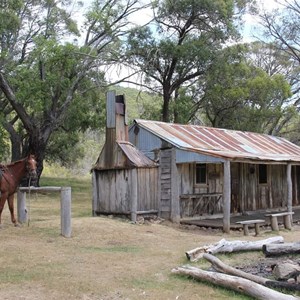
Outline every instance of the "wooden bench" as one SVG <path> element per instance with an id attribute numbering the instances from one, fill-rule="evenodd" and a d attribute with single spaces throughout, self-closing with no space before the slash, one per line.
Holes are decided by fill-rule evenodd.
<path id="1" fill-rule="evenodd" d="M 258 235 L 259 235 L 260 231 L 260 224 L 265 223 L 265 220 L 259 219 L 254 219 L 256 220 L 251 220 L 239 221 L 235 223 L 243 225 L 244 234 L 245 236 L 249 235 L 249 225 L 255 225 L 255 234 Z"/>
<path id="2" fill-rule="evenodd" d="M 271 227 L 273 231 L 279 231 L 278 220 L 277 218 L 279 217 L 283 217 L 283 221 L 284 225 L 285 228 L 291 230 L 292 226 L 292 215 L 295 213 L 293 212 L 283 212 L 279 213 L 272 213 L 264 215 L 267 217 L 270 217 Z"/>

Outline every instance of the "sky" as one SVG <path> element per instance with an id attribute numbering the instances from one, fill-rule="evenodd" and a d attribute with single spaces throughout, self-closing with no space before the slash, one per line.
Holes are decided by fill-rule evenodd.
<path id="1" fill-rule="evenodd" d="M 246 14 L 243 19 L 245 23 L 244 24 L 244 28 L 243 32 L 244 38 L 243 40 L 246 42 L 250 42 L 254 40 L 257 35 L 259 34 L 259 19 L 257 16 L 249 15 L 251 14 Z M 281 5 L 278 2 L 278 0 L 257 0 L 258 8 L 260 12 L 265 11 L 269 12 L 275 9 L 280 9 Z"/>

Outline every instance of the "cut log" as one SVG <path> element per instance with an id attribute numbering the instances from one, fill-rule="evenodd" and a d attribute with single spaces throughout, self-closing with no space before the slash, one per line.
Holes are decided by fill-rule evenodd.
<path id="1" fill-rule="evenodd" d="M 283 243 L 284 241 L 283 236 L 277 236 L 266 239 L 257 241 L 238 241 L 240 240 L 232 241 L 228 241 L 223 239 L 216 243 L 196 248 L 186 252 L 187 258 L 191 261 L 197 261 L 202 258 L 204 253 L 216 254 L 217 253 L 228 253 L 238 251 L 249 251 L 262 250 L 263 245 L 275 243 Z"/>
<path id="2" fill-rule="evenodd" d="M 256 283 L 261 284 L 267 287 L 276 288 L 282 288 L 293 291 L 299 291 L 300 289 L 300 285 L 298 284 L 293 284 L 285 282 L 280 281 L 272 280 L 255 275 L 247 273 L 241 270 L 239 270 L 224 263 L 221 260 L 214 256 L 210 254 L 207 253 L 203 255 L 203 258 L 209 261 L 212 265 L 212 266 L 216 271 L 236 276 L 250 280 Z"/>
<path id="3" fill-rule="evenodd" d="M 266 257 L 277 256 L 288 254 L 293 254 L 300 253 L 300 243 L 285 243 L 283 244 L 265 244 L 262 249 Z"/>
<path id="4" fill-rule="evenodd" d="M 278 292 L 262 285 L 255 283 L 250 280 L 230 275 L 215 272 L 205 271 L 201 269 L 195 267 L 189 266 L 183 266 L 172 270 L 172 272 L 176 274 L 187 275 L 199 280 L 204 281 L 210 282 L 216 285 L 221 286 L 232 289 L 238 292 L 246 294 L 255 298 L 255 299 L 268 300 L 272 299 L 281 300 L 299 300 L 300 298 Z"/>

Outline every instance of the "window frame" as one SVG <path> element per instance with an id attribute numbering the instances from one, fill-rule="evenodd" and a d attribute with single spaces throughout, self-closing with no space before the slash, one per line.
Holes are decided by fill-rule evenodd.
<path id="1" fill-rule="evenodd" d="M 259 164 L 258 167 L 258 181 L 259 185 L 264 185 L 268 184 L 268 165 L 266 164 Z"/>
<path id="2" fill-rule="evenodd" d="M 194 184 L 197 186 L 206 186 L 208 178 L 207 173 L 208 170 L 207 165 L 206 163 L 197 163 L 195 164 L 194 173 Z M 200 177 L 203 177 L 204 174 L 205 180 L 201 181 L 202 178 Z M 201 166 L 204 170 L 202 174 L 201 173 Z M 198 168 L 200 169 L 200 173 L 198 177 Z M 201 180 L 198 182 L 197 178 Z"/>

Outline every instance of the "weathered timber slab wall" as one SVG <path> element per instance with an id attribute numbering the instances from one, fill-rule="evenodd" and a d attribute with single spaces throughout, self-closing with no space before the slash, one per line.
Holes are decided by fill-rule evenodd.
<path id="1" fill-rule="evenodd" d="M 131 201 L 133 196 L 136 197 L 134 189 L 137 189 L 137 210 L 139 211 L 158 210 L 158 195 L 157 191 L 158 185 L 158 168 L 139 168 L 137 169 L 124 169 L 102 170 L 95 170 L 94 172 L 93 191 L 94 189 L 93 198 L 93 209 L 96 214 L 106 213 L 127 214 L 131 212 Z M 134 171 L 138 174 L 135 176 Z"/>
<path id="2" fill-rule="evenodd" d="M 259 182 L 258 165 L 252 165 L 240 163 L 240 182 L 239 191 L 240 211 L 249 211 L 262 209 L 277 208 L 286 206 L 287 202 L 287 192 L 286 169 L 286 165 L 268 165 L 267 170 L 268 178 L 267 183 L 261 184 Z M 253 168 L 252 172 L 249 172 L 250 168 Z"/>
<path id="3" fill-rule="evenodd" d="M 259 165 L 246 163 L 231 163 L 231 213 L 237 212 L 252 211 L 261 209 L 284 208 L 287 204 L 287 165 L 267 165 L 267 170 L 268 178 L 267 183 L 259 184 Z M 180 195 L 208 193 L 215 193 L 222 192 L 223 170 L 222 164 L 208 164 L 207 179 L 208 177 L 207 185 L 195 185 L 195 164 L 187 163 L 189 164 L 178 164 Z M 194 209 L 197 204 L 197 199 L 185 199 L 181 201 L 181 217 L 192 217 L 191 212 L 195 213 Z M 293 205 L 299 205 L 298 195 L 300 194 L 296 176 L 300 175 L 300 167 L 292 167 L 293 193 Z M 197 214 L 203 215 L 212 213 L 211 206 L 207 205 L 204 210 L 197 212 Z M 213 208 L 213 213 L 222 213 L 222 200 Z"/>
<path id="4" fill-rule="evenodd" d="M 207 184 L 203 185 L 195 185 L 195 164 L 189 163 L 187 164 L 178 164 L 179 183 L 180 191 L 179 195 L 186 194 L 216 193 L 222 193 L 222 185 L 223 171 L 222 164 L 207 164 Z M 192 212 L 195 213 L 195 207 L 197 206 L 198 200 L 196 199 L 180 199 L 181 213 L 180 211 L 181 217 L 192 217 Z M 217 199 L 212 199 L 211 203 L 203 207 L 199 204 L 200 211 L 197 211 L 197 215 L 202 215 L 214 213 L 222 213 L 222 199 L 215 205 L 213 205 L 213 201 Z"/>
<path id="5" fill-rule="evenodd" d="M 137 170 L 138 188 L 138 211 L 143 211 L 158 210 L 158 168 L 138 168 Z"/>

